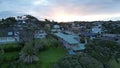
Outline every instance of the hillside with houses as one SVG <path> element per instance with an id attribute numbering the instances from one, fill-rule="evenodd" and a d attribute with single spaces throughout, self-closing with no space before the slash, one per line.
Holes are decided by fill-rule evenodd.
<path id="1" fill-rule="evenodd" d="M 88 22 L 84 21 L 64 22 L 59 22 L 51 21 L 46 19 L 42 21 L 33 16 L 29 15 L 22 15 L 24 16 L 10 17 L 0 20 L 0 68 L 49 68 L 118 68 L 119 65 L 120 67 L 120 21 L 98 21 Z"/>

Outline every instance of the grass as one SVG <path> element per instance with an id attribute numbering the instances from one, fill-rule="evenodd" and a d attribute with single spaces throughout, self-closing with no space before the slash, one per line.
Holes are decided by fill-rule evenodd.
<path id="1" fill-rule="evenodd" d="M 67 50 L 61 47 L 57 47 L 58 45 L 58 41 L 52 37 L 49 37 L 41 40 L 37 40 L 43 42 L 42 44 L 47 45 L 45 50 L 39 52 L 37 56 L 39 57 L 39 61 L 31 64 L 19 63 L 18 63 L 14 65 L 15 67 L 13 68 L 52 68 L 52 67 L 59 59 L 63 57 L 68 53 Z M 15 46 L 18 44 L 16 44 L 12 43 L 14 44 L 4 44 L 4 46 L 0 46 L 0 48 L 2 48 L 6 51 L 3 56 L 0 56 L 2 60 L 2 58 L 6 59 L 2 61 L 5 63 L 1 64 L 0 63 L 0 68 L 7 68 L 11 67 L 11 64 L 12 60 L 16 60 L 14 59 L 19 58 L 19 54 L 20 50 L 17 50 L 15 49 L 19 46 Z M 2 45 L 1 43 L 0 45 Z M 13 50 L 14 48 L 15 50 Z M 54 45 L 56 46 L 53 46 Z"/>
<path id="2" fill-rule="evenodd" d="M 5 53 L 5 54 L 1 56 L 3 57 L 7 60 L 5 61 L 12 61 L 14 59 L 18 58 L 19 54 L 19 52 L 7 52 L 9 53 Z"/>
<path id="3" fill-rule="evenodd" d="M 111 59 L 109 63 L 110 67 L 111 68 L 120 68 L 120 62 L 118 63 L 113 59 Z M 119 58 L 119 60 L 120 60 L 120 59 Z"/>
<path id="4" fill-rule="evenodd" d="M 26 64 L 21 65 L 25 68 L 52 68 L 52 67 L 60 58 L 64 57 L 67 53 L 68 52 L 61 47 L 57 47 L 59 48 L 51 48 L 47 50 L 40 52 L 38 54 L 39 60 L 40 58 L 39 62 L 38 62 L 34 64 L 24 65 Z"/>
<path id="5" fill-rule="evenodd" d="M 64 57 L 67 53 L 67 49 L 66 51 L 65 49 L 61 47 L 56 47 L 58 48 L 51 48 L 47 50 L 40 52 L 38 54 L 39 60 L 40 58 L 39 62 L 31 64 L 19 64 L 18 63 L 17 68 L 52 68 L 53 64 L 57 62 L 60 58 Z M 10 53 L 5 53 L 3 57 L 7 59 L 7 61 L 11 61 L 11 59 L 13 59 L 17 57 L 18 57 L 18 52 L 8 52 Z M 1 66 L 0 67 L 3 68 L 7 68 L 11 65 L 8 63 L 6 63 Z"/>
<path id="6" fill-rule="evenodd" d="M 42 63 L 42 67 L 40 68 L 51 68 L 51 66 L 61 58 L 65 56 L 67 53 L 67 51 L 60 47 L 56 48 L 52 48 L 45 51 L 39 53 L 40 60 Z"/>
<path id="7" fill-rule="evenodd" d="M 0 60 L 4 60 L 2 61 L 7 62 L 13 61 L 19 57 L 19 53 L 18 55 L 19 52 L 7 52 L 9 53 L 5 53 L 1 55 L 0 56 Z"/>
<path id="8" fill-rule="evenodd" d="M 9 68 L 11 65 L 10 66 L 11 62 L 12 62 L 16 60 L 16 58 L 17 60 L 19 56 L 19 52 L 6 52 L 8 53 L 0 54 L 0 68 Z"/>

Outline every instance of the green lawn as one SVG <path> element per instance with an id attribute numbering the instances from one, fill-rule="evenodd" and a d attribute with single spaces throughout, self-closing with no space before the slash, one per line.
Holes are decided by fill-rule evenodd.
<path id="1" fill-rule="evenodd" d="M 111 59 L 109 63 L 110 67 L 111 68 L 120 68 L 120 62 L 118 63 L 113 59 L 112 61 Z"/>
<path id="2" fill-rule="evenodd" d="M 39 53 L 40 60 L 42 64 L 42 67 L 40 68 L 51 68 L 51 66 L 61 58 L 65 56 L 67 53 L 67 51 L 60 47 L 56 48 L 52 48 L 45 51 Z"/>

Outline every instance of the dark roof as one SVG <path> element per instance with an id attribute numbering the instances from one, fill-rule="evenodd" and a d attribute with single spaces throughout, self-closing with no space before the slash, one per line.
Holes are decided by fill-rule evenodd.
<path id="1" fill-rule="evenodd" d="M 0 37 L 13 37 L 14 35 L 14 29 L 11 27 L 7 27 L 9 28 L 0 28 Z"/>
<path id="2" fill-rule="evenodd" d="M 98 34 L 94 33 L 85 33 L 87 32 L 83 33 L 85 32 L 81 33 L 80 32 L 79 36 L 88 36 L 86 37 L 92 36 L 96 36 Z"/>
<path id="3" fill-rule="evenodd" d="M 106 37 L 102 37 L 99 39 L 106 40 L 117 41 L 115 40 L 119 38 L 115 37 L 110 37 L 104 36 Z"/>

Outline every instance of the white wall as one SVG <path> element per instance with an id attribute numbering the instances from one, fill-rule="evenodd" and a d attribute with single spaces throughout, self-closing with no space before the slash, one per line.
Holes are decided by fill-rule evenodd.
<path id="1" fill-rule="evenodd" d="M 40 34 L 35 34 L 35 38 L 39 38 L 42 39 L 46 37 L 46 33 L 42 33 Z"/>
<path id="2" fill-rule="evenodd" d="M 92 33 L 101 33 L 102 31 L 102 29 L 98 27 L 93 27 L 92 29 Z"/>
<path id="3" fill-rule="evenodd" d="M 0 43 L 7 43 L 16 42 L 16 39 L 13 37 L 0 37 Z"/>

